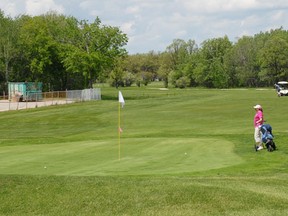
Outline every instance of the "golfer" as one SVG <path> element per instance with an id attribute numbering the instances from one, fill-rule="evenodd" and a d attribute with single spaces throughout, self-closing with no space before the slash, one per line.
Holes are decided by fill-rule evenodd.
<path id="1" fill-rule="evenodd" d="M 262 141 L 261 136 L 260 128 L 262 125 L 264 121 L 263 110 L 261 106 L 261 105 L 258 104 L 253 107 L 255 109 L 256 113 L 254 117 L 254 126 L 255 130 L 254 132 L 255 146 L 255 150 L 258 151 L 263 149 Z"/>

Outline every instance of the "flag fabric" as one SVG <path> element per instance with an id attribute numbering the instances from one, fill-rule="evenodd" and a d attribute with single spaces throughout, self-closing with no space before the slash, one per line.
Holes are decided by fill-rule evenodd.
<path id="1" fill-rule="evenodd" d="M 123 96 L 120 90 L 119 93 L 119 103 L 121 104 L 122 108 L 124 107 L 125 103 Z"/>

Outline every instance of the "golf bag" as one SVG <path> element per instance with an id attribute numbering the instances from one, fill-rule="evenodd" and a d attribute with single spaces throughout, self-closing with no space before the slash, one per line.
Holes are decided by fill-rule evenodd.
<path id="1" fill-rule="evenodd" d="M 262 134 L 262 141 L 265 145 L 268 151 L 271 152 L 275 150 L 276 150 L 276 145 L 274 141 L 274 137 L 272 131 L 272 127 L 268 124 L 263 124 L 260 128 L 260 130 Z"/>

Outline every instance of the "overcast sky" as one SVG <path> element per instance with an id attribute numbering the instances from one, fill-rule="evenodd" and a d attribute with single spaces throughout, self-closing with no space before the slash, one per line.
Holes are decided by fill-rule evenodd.
<path id="1" fill-rule="evenodd" d="M 186 41 L 190 39 L 195 40 L 198 45 L 205 40 L 220 37 L 227 35 L 232 43 L 244 35 L 252 36 L 258 33 L 263 32 L 282 27 L 286 30 L 288 29 L 288 0 L 0 0 L 0 9 L 8 16 L 14 17 L 18 15 L 25 14 L 34 16 L 42 14 L 52 10 L 68 16 L 73 16 L 80 20 L 84 19 L 93 22 L 98 15 L 103 24 L 120 27 L 121 30 L 128 35 L 129 41 L 126 48 L 130 54 L 141 53 L 146 53 L 152 50 L 157 51 L 165 51 L 166 47 L 172 43 L 174 39 L 180 38 Z"/>

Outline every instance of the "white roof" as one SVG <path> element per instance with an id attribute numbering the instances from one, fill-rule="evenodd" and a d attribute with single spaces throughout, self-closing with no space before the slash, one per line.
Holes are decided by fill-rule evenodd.
<path id="1" fill-rule="evenodd" d="M 278 84 L 288 84 L 288 82 L 286 81 L 279 81 Z"/>

